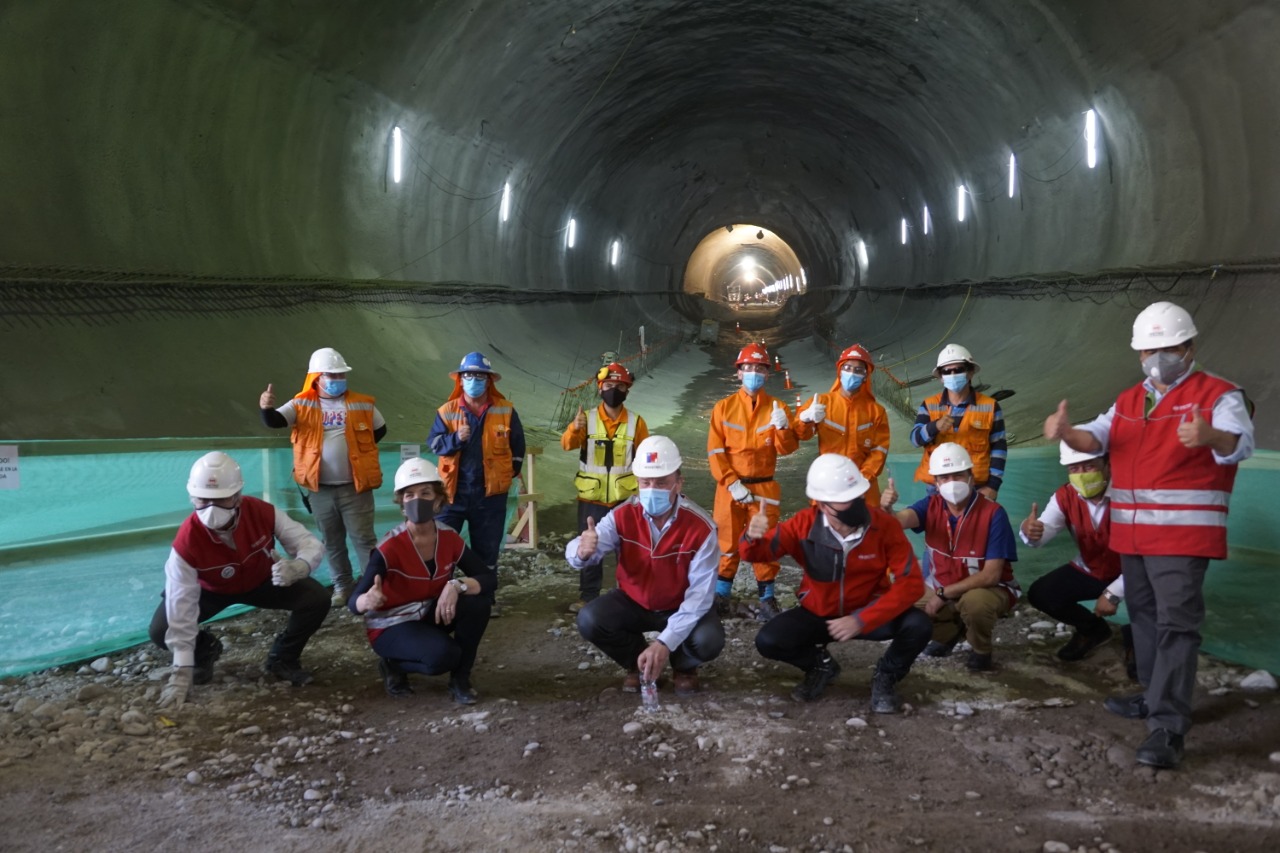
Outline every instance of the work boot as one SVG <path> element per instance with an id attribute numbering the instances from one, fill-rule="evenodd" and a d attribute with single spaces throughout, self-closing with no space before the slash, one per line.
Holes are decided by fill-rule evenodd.
<path id="1" fill-rule="evenodd" d="M 640 689 L 641 681 L 639 670 L 629 670 L 625 676 L 621 688 L 624 693 L 638 693 Z"/>
<path id="2" fill-rule="evenodd" d="M 471 687 L 468 676 L 454 674 L 450 678 L 448 684 L 448 690 L 455 703 L 462 705 L 472 705 L 477 702 L 478 696 L 475 690 Z"/>
<path id="3" fill-rule="evenodd" d="M 806 672 L 803 682 L 794 688 L 791 695 L 794 700 L 800 702 L 810 702 L 819 698 L 829 683 L 836 678 L 841 669 L 839 663 L 824 649 L 817 664 Z"/>
<path id="4" fill-rule="evenodd" d="M 299 660 L 269 657 L 264 668 L 266 673 L 280 680 L 287 681 L 295 687 L 305 686 L 313 681 L 313 677 L 311 673 L 302 669 Z"/>
<path id="5" fill-rule="evenodd" d="M 756 617 L 758 621 L 764 622 L 768 622 L 781 613 L 775 596 L 768 596 L 760 599 L 758 612 Z"/>
<path id="6" fill-rule="evenodd" d="M 970 651 L 966 661 L 966 666 L 968 670 L 976 672 L 989 671 L 993 668 L 993 655 L 990 653 L 980 653 L 976 651 Z"/>
<path id="7" fill-rule="evenodd" d="M 1109 641 L 1111 634 L 1111 629 L 1105 622 L 1101 622 L 1091 630 L 1083 630 L 1077 629 L 1067 644 L 1057 651 L 1057 658 L 1067 662 L 1074 662 L 1082 659 L 1097 647 Z"/>
<path id="8" fill-rule="evenodd" d="M 689 670 L 675 670 L 674 675 L 674 692 L 679 697 L 688 697 L 693 696 L 700 692 L 700 683 L 696 667 Z"/>
<path id="9" fill-rule="evenodd" d="M 383 679 L 386 692 L 391 698 L 404 698 L 414 693 L 409 683 L 407 674 L 394 661 L 384 658 L 379 658 L 379 672 Z"/>
<path id="10" fill-rule="evenodd" d="M 1108 697 L 1104 702 L 1104 707 L 1110 712 L 1127 719 L 1145 719 L 1148 715 L 1148 709 L 1144 693 L 1139 693 L 1134 695 L 1125 697 Z"/>
<path id="11" fill-rule="evenodd" d="M 940 658 L 950 656 L 953 650 L 960 640 L 960 633 L 954 638 L 946 643 L 932 640 L 928 643 L 921 654 L 928 657 Z"/>
<path id="12" fill-rule="evenodd" d="M 717 616 L 722 619 L 727 619 L 731 617 L 732 613 L 732 608 L 730 596 L 716 594 L 714 600 L 714 605 Z"/>
<path id="13" fill-rule="evenodd" d="M 333 588 L 331 603 L 332 606 L 346 608 L 351 594 L 354 588 L 353 583 L 337 580 L 335 580 Z"/>
<path id="14" fill-rule="evenodd" d="M 1179 764 L 1184 754 L 1184 736 L 1162 729 L 1155 729 L 1138 748 L 1135 755 L 1136 761 L 1141 764 L 1163 769 L 1175 769 Z"/>
<path id="15" fill-rule="evenodd" d="M 567 611 L 571 614 L 576 614 L 584 608 L 588 602 L 584 598 L 580 598 L 568 606 Z"/>
<path id="16" fill-rule="evenodd" d="M 212 680 L 214 664 L 220 657 L 223 651 L 223 646 L 219 638 L 207 631 L 201 631 L 197 634 L 193 678 L 193 683 L 197 685 L 207 684 Z"/>
<path id="17" fill-rule="evenodd" d="M 890 714 L 899 712 L 902 707 L 902 701 L 894 689 L 898 679 L 878 665 L 872 681 L 871 706 L 873 712 L 879 714 Z"/>

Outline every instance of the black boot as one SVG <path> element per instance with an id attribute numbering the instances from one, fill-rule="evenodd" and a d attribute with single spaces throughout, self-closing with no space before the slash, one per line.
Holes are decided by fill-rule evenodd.
<path id="1" fill-rule="evenodd" d="M 902 702 L 896 691 L 895 686 L 899 679 L 895 674 L 888 672 L 882 659 L 878 664 L 872 682 L 871 705 L 873 712 L 879 714 L 890 714 L 899 712 L 902 707 Z"/>
<path id="2" fill-rule="evenodd" d="M 197 635 L 195 649 L 195 658 L 193 678 L 193 683 L 199 685 L 208 683 L 212 680 L 214 664 L 221 656 L 223 651 L 223 646 L 220 640 L 210 632 L 201 630 Z"/>
<path id="3" fill-rule="evenodd" d="M 407 674 L 392 660 L 384 658 L 379 658 L 379 672 L 383 679 L 386 692 L 391 698 L 403 698 L 413 694 L 412 688 L 409 683 Z"/>
<path id="4" fill-rule="evenodd" d="M 806 671 L 804 681 L 794 688 L 791 695 L 794 700 L 801 702 L 810 702 L 820 698 L 826 687 L 842 670 L 839 664 L 825 648 L 821 650 L 819 659 L 816 665 Z"/>

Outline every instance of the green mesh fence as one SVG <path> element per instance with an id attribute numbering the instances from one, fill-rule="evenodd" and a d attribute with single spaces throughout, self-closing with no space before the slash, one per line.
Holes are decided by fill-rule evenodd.
<path id="1" fill-rule="evenodd" d="M 192 461 L 211 448 L 230 452 L 243 468 L 247 493 L 263 497 L 314 529 L 291 477 L 291 452 L 287 444 L 235 439 L 179 439 L 99 442 L 0 442 L 0 675 L 13 675 L 89 658 L 147 641 L 146 631 L 164 584 L 163 567 L 176 527 L 190 512 L 184 485 Z M 1280 533 L 1267 509 L 1269 495 L 1280 487 L 1280 453 L 1262 451 L 1241 467 L 1231 505 L 1229 560 L 1212 563 L 1206 586 L 1208 614 L 1204 631 L 1205 651 L 1250 666 L 1280 673 L 1280 647 L 1273 639 L 1276 570 L 1280 565 Z M 1033 500 L 1042 506 L 1066 477 L 1053 448 L 1012 449 L 1001 499 L 1015 525 L 1027 515 Z M 1068 537 L 1061 537 L 1044 549 L 1020 548 L 1016 574 L 1024 586 L 1070 558 L 1074 550 Z M 379 535 L 397 524 L 401 516 L 391 501 L 391 473 L 399 466 L 402 444 L 384 439 L 381 460 L 387 483 L 375 494 Z M 911 479 L 919 457 L 914 454 L 894 454 L 887 465 L 906 501 L 922 493 Z M 548 494 L 549 503 L 573 500 L 566 483 L 564 494 Z M 514 489 L 508 503 L 508 530 L 515 506 Z M 18 460 L 4 461 L 16 443 Z M 327 564 L 316 575 L 328 583 Z M 407 445 L 410 453 L 420 452 L 420 445 Z"/>

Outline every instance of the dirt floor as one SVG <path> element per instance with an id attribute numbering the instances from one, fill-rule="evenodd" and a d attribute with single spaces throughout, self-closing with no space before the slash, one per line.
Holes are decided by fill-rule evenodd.
<path id="1" fill-rule="evenodd" d="M 465 709 L 449 700 L 443 679 L 412 678 L 416 695 L 400 701 L 385 696 L 359 622 L 336 610 L 305 652 L 317 682 L 299 690 L 262 679 L 259 666 L 281 616 L 260 612 L 214 624 L 227 649 L 214 684 L 195 688 L 187 707 L 163 717 L 154 704 L 168 673 L 168 655 L 143 647 L 87 664 L 0 682 L 0 849 L 7 850 L 729 850 L 810 851 L 981 850 L 1274 851 L 1280 836 L 1280 696 L 1237 687 L 1247 671 L 1202 659 L 1194 729 L 1183 769 L 1160 773 L 1134 765 L 1133 749 L 1145 734 L 1141 724 L 1113 717 L 1100 706 L 1106 694 L 1130 691 L 1116 642 L 1078 665 L 1061 665 L 1052 654 L 1064 639 L 1025 606 L 1000 625 L 996 672 L 975 676 L 964 670 L 963 657 L 919 661 L 901 687 L 910 709 L 898 716 L 869 713 L 869 681 L 879 644 L 852 642 L 834 648 L 845 671 L 820 701 L 801 706 L 788 698 L 798 672 L 758 657 L 751 618 L 729 620 L 727 652 L 704 670 L 705 692 L 685 701 L 664 690 L 658 712 L 642 712 L 636 696 L 620 692 L 621 671 L 580 639 L 565 605 L 576 596 L 576 579 L 559 559 L 562 537 L 546 550 L 504 559 L 503 616 L 490 624 L 475 677 L 481 702 Z M 794 588 L 799 571 L 784 568 L 782 587 Z"/>

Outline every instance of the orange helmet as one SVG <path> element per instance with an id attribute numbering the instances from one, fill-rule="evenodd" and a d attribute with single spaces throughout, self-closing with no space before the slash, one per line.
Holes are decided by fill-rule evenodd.
<path id="1" fill-rule="evenodd" d="M 605 381 L 614 381 L 623 383 L 630 387 L 634 382 L 634 376 L 626 367 L 617 362 L 612 362 L 600 368 L 596 375 L 597 383 L 601 384 Z"/>
<path id="2" fill-rule="evenodd" d="M 762 364 L 768 367 L 772 366 L 772 362 L 766 349 L 762 344 L 752 343 L 742 348 L 734 365 L 739 367 L 745 364 Z"/>
<path id="3" fill-rule="evenodd" d="M 874 362 L 869 352 L 861 344 L 854 344 L 845 349 L 837 358 L 836 367 L 838 372 L 846 361 L 856 360 L 861 361 L 866 365 L 867 369 L 868 375 L 874 370 Z"/>

